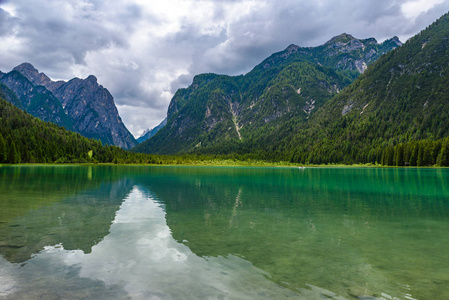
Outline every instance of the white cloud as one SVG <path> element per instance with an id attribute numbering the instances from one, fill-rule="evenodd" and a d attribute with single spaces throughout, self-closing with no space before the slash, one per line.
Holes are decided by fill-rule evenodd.
<path id="1" fill-rule="evenodd" d="M 15 9 L 14 5 L 13 5 L 10 3 L 5 3 L 1 5 L 1 8 L 4 10 L 13 17 L 17 16 L 16 15 Z"/>
<path id="2" fill-rule="evenodd" d="M 421 13 L 426 12 L 435 6 L 435 5 L 440 4 L 444 2 L 444 0 L 420 0 L 416 1 L 412 1 L 404 3 L 401 7 L 401 9 L 405 16 L 410 19 L 414 19 L 420 15 Z"/>
<path id="3" fill-rule="evenodd" d="M 119 110 L 122 120 L 127 126 L 128 130 L 134 134 L 136 138 L 140 137 L 144 130 L 148 128 L 152 128 L 158 125 L 162 120 L 161 120 L 155 125 L 146 126 L 143 124 L 147 124 L 148 120 L 159 120 L 161 115 L 161 110 L 148 107 L 141 107 L 125 105 L 117 105 L 117 109 Z M 166 110 L 165 106 L 162 110 Z"/>

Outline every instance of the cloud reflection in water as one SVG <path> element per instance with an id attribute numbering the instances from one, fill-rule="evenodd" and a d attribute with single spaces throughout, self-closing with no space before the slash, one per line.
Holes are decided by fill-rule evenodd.
<path id="1" fill-rule="evenodd" d="M 110 229 L 110 233 L 87 254 L 80 250 L 65 250 L 62 245 L 48 246 L 22 266 L 10 263 L 0 257 L 1 280 L 0 296 L 8 296 L 14 299 L 18 297 L 41 296 L 45 288 L 45 294 L 62 295 L 73 297 L 100 298 L 115 296 L 121 299 L 125 296 L 134 299 L 241 299 L 248 298 L 252 299 L 298 297 L 297 293 L 278 285 L 266 278 L 270 276 L 242 258 L 231 255 L 224 257 L 198 257 L 185 245 L 174 240 L 166 223 L 164 208 L 140 188 L 134 187 L 121 206 Z M 35 280 L 29 281 L 30 273 Z"/>

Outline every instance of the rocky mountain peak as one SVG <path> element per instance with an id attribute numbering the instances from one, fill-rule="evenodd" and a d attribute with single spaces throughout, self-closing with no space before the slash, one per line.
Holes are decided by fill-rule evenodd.
<path id="1" fill-rule="evenodd" d="M 93 75 L 89 75 L 86 79 L 86 81 L 93 84 L 97 83 L 97 78 Z"/>
<path id="2" fill-rule="evenodd" d="M 58 88 L 66 82 L 62 81 L 53 82 L 47 75 L 43 73 L 39 73 L 39 72 L 32 64 L 25 62 L 14 68 L 13 71 L 17 71 L 27 78 L 30 82 L 36 85 L 41 85 L 45 87 L 52 92 L 53 92 Z"/>
<path id="3" fill-rule="evenodd" d="M 65 111 L 74 124 L 75 129 L 90 138 L 100 139 L 103 143 L 118 146 L 127 149 L 131 148 L 137 144 L 136 140 L 126 128 L 123 123 L 116 108 L 113 97 L 106 88 L 98 84 L 97 79 L 94 75 L 90 75 L 86 79 L 74 78 L 55 90 L 54 95 L 60 99 Z"/>
<path id="4" fill-rule="evenodd" d="M 325 45 L 340 43 L 346 44 L 352 40 L 357 40 L 352 35 L 345 33 L 343 33 L 339 35 L 332 38 L 332 39 L 325 43 Z"/>
<path id="5" fill-rule="evenodd" d="M 26 62 L 23 63 L 17 66 L 12 70 L 14 70 L 25 73 L 38 75 L 39 73 L 37 69 L 30 63 Z"/>
<path id="6" fill-rule="evenodd" d="M 298 51 L 300 48 L 300 47 L 294 44 L 291 44 L 284 50 L 281 56 L 286 59 L 287 58 Z"/>
<path id="7" fill-rule="evenodd" d="M 333 38 L 324 45 L 331 51 L 336 53 L 340 52 L 341 53 L 345 53 L 360 49 L 364 50 L 366 47 L 365 42 L 369 42 L 366 44 L 377 44 L 376 40 L 372 38 L 368 40 L 362 40 L 355 38 L 349 34 L 344 33 L 340 35 Z"/>
<path id="8" fill-rule="evenodd" d="M 397 36 L 395 36 L 391 39 L 387 41 L 390 41 L 394 43 L 398 46 L 402 46 L 403 44 L 399 39 Z"/>
<path id="9" fill-rule="evenodd" d="M 42 85 L 46 87 L 48 87 L 51 83 L 51 79 L 43 73 L 39 73 L 39 72 L 32 64 L 25 62 L 14 68 L 13 70 L 20 72 L 23 75 L 31 82 L 34 84 L 38 85 Z"/>
<path id="10" fill-rule="evenodd" d="M 291 52 L 296 52 L 300 47 L 294 44 L 292 44 L 288 46 L 285 50 Z"/>

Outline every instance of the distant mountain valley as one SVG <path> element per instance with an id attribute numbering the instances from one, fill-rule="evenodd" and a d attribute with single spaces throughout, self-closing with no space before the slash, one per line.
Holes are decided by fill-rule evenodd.
<path id="1" fill-rule="evenodd" d="M 160 124 L 151 129 L 149 129 L 145 130 L 137 140 L 138 143 L 141 143 L 147 140 L 152 137 L 161 129 L 167 124 L 167 118 L 165 118 Z"/>

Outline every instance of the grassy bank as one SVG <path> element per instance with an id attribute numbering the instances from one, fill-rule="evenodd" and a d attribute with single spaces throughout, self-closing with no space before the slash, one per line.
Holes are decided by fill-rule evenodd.
<path id="1" fill-rule="evenodd" d="M 297 168 L 301 167 L 314 168 L 428 168 L 437 168 L 446 169 L 449 167 L 435 166 L 420 166 L 422 167 L 410 166 L 406 167 L 402 166 L 389 166 L 378 164 L 353 164 L 349 165 L 343 164 L 300 164 L 283 161 L 275 162 L 256 160 L 249 160 L 217 159 L 191 160 L 173 158 L 172 160 L 165 160 L 164 162 L 152 163 L 143 163 L 139 162 L 133 163 L 122 163 L 118 164 L 114 163 L 94 163 L 90 162 L 86 163 L 34 163 L 8 164 L 0 164 L 0 167 L 5 166 L 206 166 L 204 167 L 213 166 L 218 167 L 222 166 L 225 167 L 240 166 L 263 167 L 284 167 Z"/>

